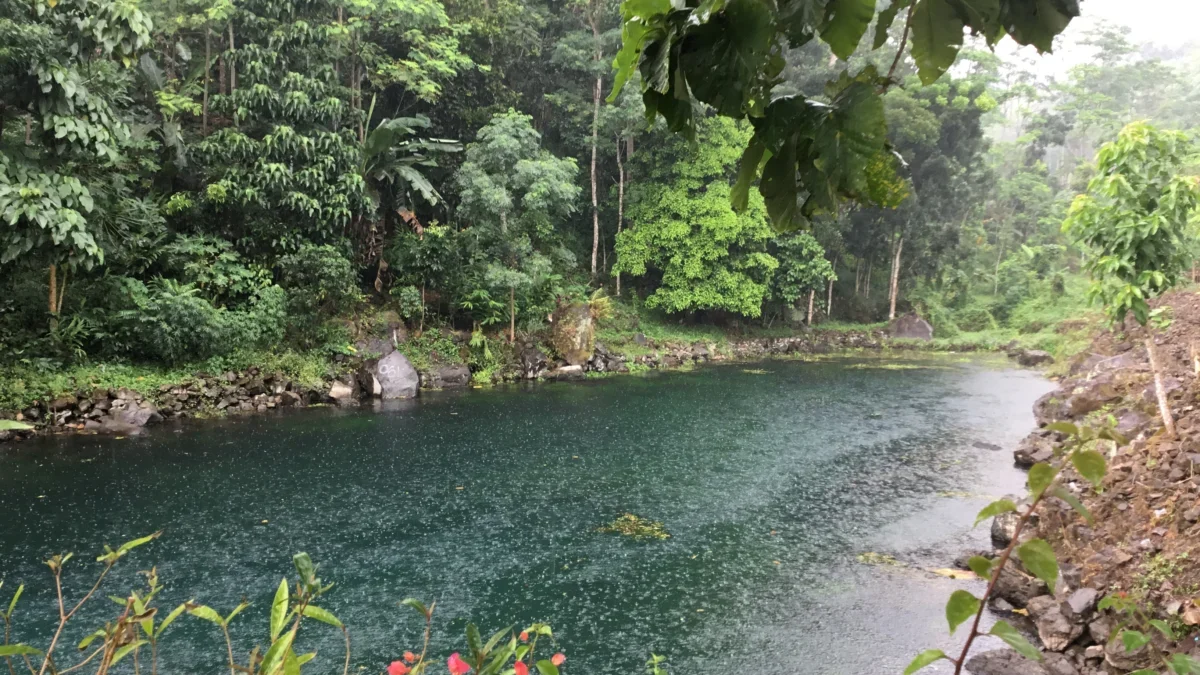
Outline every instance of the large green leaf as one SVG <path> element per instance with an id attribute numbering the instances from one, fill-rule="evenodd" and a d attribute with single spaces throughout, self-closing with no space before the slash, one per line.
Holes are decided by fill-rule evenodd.
<path id="1" fill-rule="evenodd" d="M 821 37 L 839 59 L 846 60 L 854 53 L 873 18 L 875 13 L 875 0 L 831 0 L 826 6 L 826 21 L 820 32 Z"/>
<path id="2" fill-rule="evenodd" d="M 1037 538 L 1029 541 L 1018 547 L 1017 552 L 1022 563 L 1029 572 L 1046 583 L 1053 594 L 1059 572 L 1059 568 L 1054 551 L 1045 540 Z"/>
<path id="3" fill-rule="evenodd" d="M 1008 33 L 1014 40 L 1023 45 L 1033 45 L 1041 52 L 1051 52 L 1053 45 L 1053 39 L 1063 31 L 1072 19 L 1079 16 L 1080 12 L 1078 0 L 1009 0 L 1005 5 L 1001 20 Z"/>
<path id="4" fill-rule="evenodd" d="M 903 675 L 911 675 L 939 660 L 949 658 L 940 650 L 927 650 L 917 655 L 904 671 Z"/>
<path id="5" fill-rule="evenodd" d="M 219 626 L 224 626 L 225 624 L 223 617 L 210 607 L 201 605 L 188 606 L 187 612 L 192 615 L 211 622 Z"/>
<path id="6" fill-rule="evenodd" d="M 1013 512 L 1017 512 L 1017 507 L 1011 500 L 1005 499 L 1001 499 L 993 502 L 982 509 L 978 514 L 974 522 L 974 526 L 978 526 L 982 522 L 988 519 L 1004 513 Z"/>
<path id="7" fill-rule="evenodd" d="M 26 423 L 13 420 L 8 420 L 0 420 L 0 431 L 25 431 L 35 429 L 32 425 Z"/>
<path id="8" fill-rule="evenodd" d="M 964 590 L 956 590 L 951 595 L 946 605 L 945 612 L 951 635 L 955 632 L 958 626 L 976 615 L 980 608 L 980 601 L 972 594 Z"/>
<path id="9" fill-rule="evenodd" d="M 1150 642 L 1150 637 L 1140 631 L 1128 630 L 1123 630 L 1120 635 L 1125 651 L 1130 652 L 1136 651 Z"/>
<path id="10" fill-rule="evenodd" d="M 1070 456 L 1070 460 L 1079 474 L 1098 488 L 1102 483 L 1107 469 L 1107 463 L 1103 454 L 1093 450 L 1074 451 Z"/>
<path id="11" fill-rule="evenodd" d="M 917 64 L 920 78 L 924 84 L 931 84 L 943 75 L 953 64 L 963 43 L 963 33 L 965 25 L 962 17 L 949 0 L 919 0 L 913 15 L 912 30 L 912 55 Z"/>
<path id="12" fill-rule="evenodd" d="M 747 209 L 749 192 L 754 181 L 757 177 L 766 149 L 762 142 L 758 139 L 756 134 L 750 141 L 742 155 L 737 178 L 731 192 L 731 200 L 732 208 L 739 213 Z"/>
<path id="13" fill-rule="evenodd" d="M 757 0 L 729 0 L 723 11 L 704 23 L 689 30 L 680 51 L 679 66 L 686 75 L 687 85 L 696 98 L 712 106 L 718 114 L 739 117 L 745 113 L 748 103 L 755 98 L 763 99 L 767 94 L 760 88 L 774 42 L 773 17 L 766 4 Z M 676 85 L 676 96 L 681 93 Z"/>
<path id="14" fill-rule="evenodd" d="M 887 43 L 888 33 L 898 14 L 902 10 L 908 9 L 912 4 L 914 0 L 893 0 L 889 6 L 879 14 L 873 46 L 874 49 L 878 49 Z"/>
<path id="15" fill-rule="evenodd" d="M 291 649 L 295 634 L 293 631 L 289 631 L 273 642 L 264 655 L 261 667 L 259 672 L 263 675 L 273 675 L 282 667 L 285 656 Z"/>
<path id="16" fill-rule="evenodd" d="M 30 646 L 22 644 L 13 644 L 11 645 L 0 645 L 0 656 L 9 656 L 36 655 L 43 654 L 40 650 Z"/>
<path id="17" fill-rule="evenodd" d="M 800 225 L 796 176 L 796 149 L 794 140 L 785 144 L 779 153 L 772 156 L 764 163 L 760 187 L 772 225 L 778 230 L 794 229 Z"/>
<path id="18" fill-rule="evenodd" d="M 1029 470 L 1028 477 L 1028 484 L 1032 497 L 1036 499 L 1052 484 L 1057 475 L 1057 470 L 1045 463 L 1037 463 Z"/>
<path id="19" fill-rule="evenodd" d="M 994 561 L 982 556 L 972 556 L 968 561 L 968 566 L 976 575 L 985 580 L 990 579 Z"/>
<path id="20" fill-rule="evenodd" d="M 997 621 L 995 625 L 991 628 L 990 634 L 1002 640 L 1023 656 L 1026 658 L 1037 661 L 1042 661 L 1042 656 L 1038 649 L 1034 646 L 1022 635 L 1006 621 Z"/>
<path id="21" fill-rule="evenodd" d="M 270 615 L 270 636 L 272 641 L 276 641 L 284 629 L 289 602 L 289 591 L 288 584 L 286 579 L 282 579 L 278 587 L 272 603 Z"/>
<path id="22" fill-rule="evenodd" d="M 340 628 L 344 627 L 343 623 L 328 611 L 319 607 L 312 605 L 306 605 L 303 612 L 304 616 L 310 618 L 314 619 L 335 627 Z"/>

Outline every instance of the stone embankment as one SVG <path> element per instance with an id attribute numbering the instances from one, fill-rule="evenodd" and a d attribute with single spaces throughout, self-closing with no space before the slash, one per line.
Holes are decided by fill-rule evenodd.
<path id="1" fill-rule="evenodd" d="M 1021 538 L 1039 536 L 1050 542 L 1060 559 L 1060 576 L 1054 592 L 1012 561 L 997 581 L 992 608 L 1039 640 L 1046 656 L 1041 663 L 1022 659 L 1009 649 L 986 652 L 970 658 L 965 668 L 975 675 L 1110 675 L 1135 671 L 1166 672 L 1162 657 L 1182 652 L 1200 659 L 1200 481 L 1200 410 L 1197 406 L 1200 332 L 1200 302 L 1195 294 L 1178 292 L 1161 299 L 1157 305 L 1172 307 L 1173 323 L 1151 330 L 1136 328 L 1098 334 L 1089 349 L 1073 359 L 1057 390 L 1039 399 L 1034 406 L 1038 427 L 1017 446 L 1013 457 L 1019 466 L 1059 462 L 1068 438 L 1046 426 L 1054 422 L 1068 422 L 1085 427 L 1114 427 L 1128 442 L 1098 441 L 1095 448 L 1108 456 L 1108 473 L 1100 492 L 1068 468 L 1064 473 L 1063 485 L 1085 504 L 1095 519 L 1089 525 L 1061 498 L 1045 499 L 1034 527 L 1025 529 Z M 1174 438 L 1166 433 L 1158 411 L 1150 361 L 1143 341 L 1151 336 L 1163 368 L 1163 382 L 1178 431 Z M 993 521 L 992 538 L 997 550 L 1009 544 L 1016 522 L 1016 514 L 1006 514 Z M 1129 652 L 1118 633 L 1121 628 L 1136 629 L 1152 641 Z M 1111 595 L 1137 610 L 1099 609 L 1104 598 Z M 1151 619 L 1170 629 L 1171 637 L 1149 623 Z"/>

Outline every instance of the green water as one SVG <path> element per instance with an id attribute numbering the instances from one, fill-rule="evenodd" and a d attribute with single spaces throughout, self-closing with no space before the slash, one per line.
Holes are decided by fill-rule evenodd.
<path id="1" fill-rule="evenodd" d="M 462 648 L 461 632 L 469 616 L 487 633 L 514 622 L 549 621 L 568 659 L 566 673 L 638 673 L 650 650 L 668 656 L 672 673 L 898 673 L 919 648 L 949 645 L 941 605 L 958 583 L 919 570 L 947 566 L 959 549 L 984 542 L 985 533 L 968 530 L 974 514 L 987 498 L 1018 490 L 1022 482 L 1008 451 L 1033 423 L 1029 405 L 1051 386 L 1035 375 L 988 362 L 936 359 L 917 369 L 892 370 L 857 361 L 714 366 L 687 373 L 436 395 L 385 409 L 325 409 L 171 426 L 131 439 L 73 438 L 23 444 L 0 461 L 0 602 L 19 581 L 30 586 L 18 612 L 18 638 L 45 642 L 53 599 L 49 576 L 39 561 L 54 551 L 80 551 L 72 593 L 97 566 L 84 554 L 160 528 L 166 534 L 124 563 L 107 589 L 121 595 L 153 563 L 165 581 L 164 606 L 195 598 L 227 611 L 245 595 L 256 605 L 235 622 L 234 638 L 247 650 L 263 637 L 271 591 L 290 570 L 291 552 L 308 551 L 337 586 L 322 603 L 352 627 L 355 671 L 375 673 L 405 649 L 418 647 L 421 625 L 398 601 L 409 596 L 438 601 L 434 646 L 438 654 Z M 225 659 L 216 629 L 185 617 L 165 640 L 164 673 L 216 672 Z M 641 543 L 596 530 L 626 510 L 664 522 L 672 539 Z M 341 636 L 316 623 L 301 641 L 320 652 L 313 672 L 341 672 Z M 865 550 L 891 553 L 913 565 L 905 569 L 862 566 L 854 557 Z M 81 621 L 73 638 L 112 604 L 103 599 Z"/>

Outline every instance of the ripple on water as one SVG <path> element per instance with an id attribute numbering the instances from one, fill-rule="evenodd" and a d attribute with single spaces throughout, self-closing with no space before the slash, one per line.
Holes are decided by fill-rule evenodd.
<path id="1" fill-rule="evenodd" d="M 876 568 L 854 563 L 856 553 L 879 549 L 928 566 L 945 566 L 955 547 L 983 541 L 968 528 L 984 497 L 1017 490 L 1022 482 L 1007 453 L 971 447 L 982 440 L 1010 448 L 1031 425 L 1030 403 L 1051 387 L 1033 374 L 941 359 L 930 369 L 853 368 L 854 361 L 709 367 L 689 373 L 440 395 L 378 412 L 326 410 L 208 423 L 127 440 L 71 439 L 26 445 L 0 465 L 0 576 L 29 584 L 23 617 L 52 600 L 41 560 L 54 549 L 88 551 L 160 528 L 167 534 L 122 567 L 111 588 L 132 585 L 135 570 L 156 562 L 167 585 L 163 605 L 194 598 L 227 610 L 246 594 L 255 604 L 234 634 L 248 646 L 261 635 L 271 591 L 290 567 L 290 553 L 306 549 L 338 587 L 322 602 L 352 626 L 356 662 L 373 672 L 419 639 L 420 625 L 397 601 L 408 596 L 438 600 L 438 653 L 459 647 L 467 616 L 492 631 L 514 621 L 548 620 L 568 653 L 572 673 L 638 673 L 650 650 L 667 655 L 675 673 L 723 673 L 742 665 L 766 674 L 898 672 L 919 648 L 953 645 L 945 636 L 942 602 L 957 583 L 908 569 Z M 222 660 L 219 637 L 210 627 L 181 621 L 165 651 L 165 673 L 207 673 Z M 664 541 L 636 541 L 596 531 L 624 511 L 663 521 L 673 537 Z M 328 669 L 341 662 L 340 637 L 315 628 L 306 637 Z M 50 630 L 46 624 L 22 623 L 18 635 L 34 639 Z"/>

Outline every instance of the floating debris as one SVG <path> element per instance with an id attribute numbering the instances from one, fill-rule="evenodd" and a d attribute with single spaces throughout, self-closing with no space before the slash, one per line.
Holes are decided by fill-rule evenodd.
<path id="1" fill-rule="evenodd" d="M 631 513 L 625 513 L 608 525 L 602 527 L 597 531 L 620 534 L 638 539 L 650 538 L 664 540 L 671 536 L 665 529 L 663 523 L 646 519 Z"/>
<path id="2" fill-rule="evenodd" d="M 872 552 L 866 552 L 855 556 L 859 563 L 872 565 L 902 567 L 905 565 L 891 555 Z"/>
<path id="3" fill-rule="evenodd" d="M 929 569 L 929 571 L 934 574 L 952 579 L 961 580 L 975 580 L 979 578 L 974 572 L 955 569 L 943 568 Z"/>
<path id="4" fill-rule="evenodd" d="M 758 375 L 765 375 L 770 374 L 770 371 L 762 369 L 743 369 L 742 372 L 747 374 Z"/>

